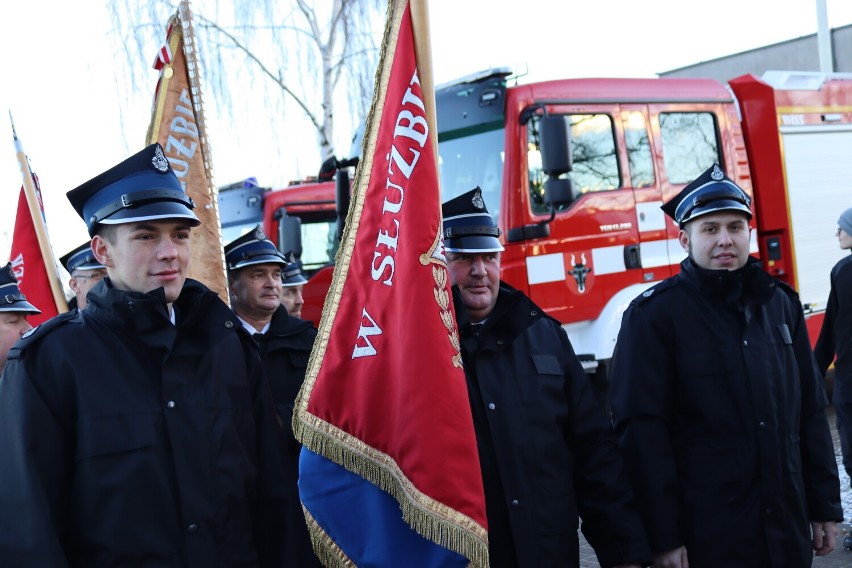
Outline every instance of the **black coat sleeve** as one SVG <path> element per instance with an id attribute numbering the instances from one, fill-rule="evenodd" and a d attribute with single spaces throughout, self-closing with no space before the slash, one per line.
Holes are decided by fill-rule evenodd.
<path id="1" fill-rule="evenodd" d="M 804 479 L 809 519 L 813 522 L 835 521 L 840 522 L 844 519 L 839 499 L 840 490 L 833 443 L 825 412 L 827 401 L 821 375 L 816 366 L 812 353 L 800 302 L 794 302 L 795 320 L 793 344 L 801 382 L 801 406 L 800 449 L 802 460 L 802 474 Z"/>
<path id="2" fill-rule="evenodd" d="M 69 504 L 68 472 L 73 459 L 66 429 L 29 375 L 24 360 L 10 359 L 0 380 L 0 556 L 4 567 L 21 567 L 42 566 L 61 567 L 69 565 L 64 547 Z"/>
<path id="3" fill-rule="evenodd" d="M 652 552 L 659 553 L 676 548 L 684 544 L 679 527 L 679 509 L 677 465 L 669 433 L 674 393 L 674 366 L 667 348 L 672 328 L 660 322 L 655 322 L 634 305 L 625 312 L 613 357 L 611 375 L 611 401 L 614 424 Z"/>
<path id="4" fill-rule="evenodd" d="M 834 334 L 835 322 L 839 306 L 837 285 L 835 275 L 835 270 L 832 270 L 831 277 L 831 288 L 823 321 L 819 335 L 814 348 L 814 354 L 818 368 L 822 376 L 824 377 L 835 356 L 835 339 Z"/>

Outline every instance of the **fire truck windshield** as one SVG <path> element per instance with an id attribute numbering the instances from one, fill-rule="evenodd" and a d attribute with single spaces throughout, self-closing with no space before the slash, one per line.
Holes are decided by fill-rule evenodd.
<path id="1" fill-rule="evenodd" d="M 503 167 L 505 158 L 504 143 L 504 130 L 501 123 L 493 123 L 477 130 L 472 134 L 465 130 L 439 134 L 439 167 L 442 197 L 442 203 L 478 186 L 482 189 L 482 194 L 489 212 L 497 222 L 500 206 L 500 197 L 502 185 Z M 486 128 L 497 125 L 491 129 Z"/>

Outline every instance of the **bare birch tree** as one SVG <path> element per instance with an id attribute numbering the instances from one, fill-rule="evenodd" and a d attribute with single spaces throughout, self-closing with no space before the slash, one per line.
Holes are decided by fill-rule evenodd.
<path id="1" fill-rule="evenodd" d="M 381 37 L 384 3 L 380 0 L 201 0 L 190 4 L 197 36 L 197 45 L 206 97 L 214 99 L 220 112 L 235 113 L 246 101 L 246 93 L 261 94 L 269 117 L 306 118 L 315 130 L 318 149 L 322 162 L 340 152 L 347 158 L 351 148 L 335 148 L 335 130 L 342 127 L 349 137 L 363 121 L 369 108 Z M 117 75 L 134 89 L 149 88 L 133 70 L 141 65 L 150 66 L 153 54 L 165 38 L 165 24 L 178 5 L 162 0 L 108 0 L 118 49 L 115 56 L 127 66 L 117 65 Z"/>

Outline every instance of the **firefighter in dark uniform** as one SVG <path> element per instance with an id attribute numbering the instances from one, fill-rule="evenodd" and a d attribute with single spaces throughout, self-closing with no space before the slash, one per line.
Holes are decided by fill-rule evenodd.
<path id="1" fill-rule="evenodd" d="M 232 307 L 242 325 L 255 339 L 259 345 L 262 362 L 279 418 L 286 431 L 287 443 L 287 462 L 289 469 L 291 506 L 288 512 L 288 527 L 282 538 L 288 541 L 287 551 L 288 565 L 296 567 L 321 566 L 314 555 L 298 493 L 298 459 L 301 446 L 294 437 L 291 427 L 294 402 L 305 377 L 309 356 L 317 333 L 311 323 L 291 316 L 280 301 L 283 273 L 290 263 L 266 237 L 261 227 L 257 226 L 254 230 L 243 235 L 225 246 L 225 254 Z"/>
<path id="2" fill-rule="evenodd" d="M 76 295 L 69 303 L 69 308 L 85 309 L 87 303 L 86 296 L 91 289 L 107 275 L 106 269 L 95 257 L 91 247 L 90 241 L 87 241 L 60 258 L 60 262 L 70 275 L 69 286 Z"/>
<path id="3" fill-rule="evenodd" d="M 842 520 L 837 469 L 825 409 L 828 403 L 812 354 L 800 302 L 794 292 L 762 270 L 757 260 L 749 256 L 751 211 L 749 196 L 714 164 L 662 208 L 680 227 L 679 242 L 689 256 L 681 264 L 681 272 L 649 289 L 633 301 L 625 312 L 613 359 L 611 403 L 613 417 L 657 567 L 810 567 L 814 551 L 821 556 L 835 549 L 836 521 Z"/>
<path id="4" fill-rule="evenodd" d="M 56 316 L 22 339 L 11 352 L 0 386 L 0 562 L 6 567 L 114 566 L 268 567 L 285 565 L 282 535 L 289 498 L 284 433 L 277 419 L 255 345 L 232 312 L 213 291 L 186 277 L 191 228 L 200 222 L 159 144 L 154 144 L 69 192 L 68 199 L 87 224 L 96 258 L 107 267 L 108 276 L 90 291 L 86 309 Z"/>
<path id="5" fill-rule="evenodd" d="M 523 294 L 500 281 L 500 233 L 486 209 L 479 187 L 443 204 L 445 248 L 461 340 L 461 349 L 482 469 L 489 534 L 489 554 L 492 567 L 578 566 L 578 515 L 583 521 L 582 530 L 604 567 L 636 566 L 650 558 L 639 517 L 632 505 L 632 496 L 610 425 L 562 327 Z"/>

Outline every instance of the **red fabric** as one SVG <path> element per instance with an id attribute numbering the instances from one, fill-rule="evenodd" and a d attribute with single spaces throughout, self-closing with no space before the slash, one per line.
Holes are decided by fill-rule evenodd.
<path id="1" fill-rule="evenodd" d="M 36 231 L 28 205 L 24 187 L 20 192 L 10 255 L 9 257 L 20 289 L 30 303 L 43 313 L 28 316 L 28 321 L 35 326 L 58 314 L 51 287 L 46 266 L 42 257 Z M 37 192 L 40 208 L 42 207 L 40 194 Z"/>
<path id="2" fill-rule="evenodd" d="M 452 362 L 458 351 L 449 338 L 456 329 L 446 265 L 421 261 L 437 241 L 441 222 L 440 197 L 434 149 L 428 133 L 416 65 L 410 11 L 407 7 L 401 26 L 390 78 L 379 121 L 376 147 L 369 173 L 361 214 L 351 219 L 346 235 L 355 230 L 355 246 L 349 263 L 341 256 L 340 264 L 349 265 L 334 322 L 321 324 L 320 335 L 331 324 L 327 346 L 307 406 L 307 412 L 331 424 L 393 459 L 411 484 L 422 493 L 486 526 L 484 499 L 476 445 L 463 370 Z M 363 332 L 376 326 L 381 331 L 369 336 Z M 444 294 L 447 302 L 442 310 L 437 299 Z M 442 243 L 437 252 L 443 257 Z"/>

